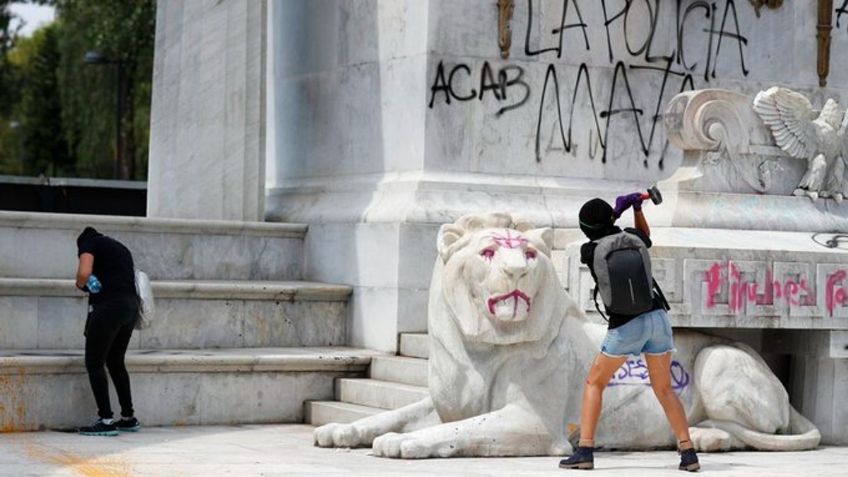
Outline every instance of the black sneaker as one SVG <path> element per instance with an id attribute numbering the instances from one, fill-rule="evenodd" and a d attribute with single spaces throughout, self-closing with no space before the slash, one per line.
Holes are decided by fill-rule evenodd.
<path id="1" fill-rule="evenodd" d="M 680 460 L 679 470 L 683 470 L 691 472 L 695 472 L 699 470 L 700 466 L 697 455 L 694 449 L 690 448 L 682 451 L 680 451 L 681 461 Z"/>
<path id="2" fill-rule="evenodd" d="M 559 464 L 559 468 L 568 469 L 581 469 L 588 470 L 593 469 L 594 465 L 593 453 L 594 447 L 578 447 L 576 452 L 566 459 L 562 459 Z"/>
<path id="3" fill-rule="evenodd" d="M 129 418 L 123 418 L 119 420 L 114 423 L 118 431 L 125 432 L 136 432 L 140 430 L 141 426 L 140 422 L 134 417 Z"/>
<path id="4" fill-rule="evenodd" d="M 116 436 L 119 434 L 117 428 L 114 423 L 110 424 L 105 423 L 103 419 L 99 419 L 92 424 L 92 425 L 79 428 L 79 433 L 88 436 Z"/>

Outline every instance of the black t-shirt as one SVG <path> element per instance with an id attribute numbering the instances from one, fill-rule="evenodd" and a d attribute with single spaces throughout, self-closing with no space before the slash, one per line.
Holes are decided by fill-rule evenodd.
<path id="1" fill-rule="evenodd" d="M 597 246 L 597 242 L 591 241 L 581 245 L 581 262 L 587 265 L 597 284 L 597 280 L 594 270 L 594 253 Z M 629 315 L 613 313 L 606 309 L 606 313 L 609 319 L 609 329 L 613 329 L 623 325 L 640 315 Z M 634 228 L 625 228 L 623 231 L 637 236 L 645 243 L 647 249 L 653 246 L 650 238 L 641 231 Z M 651 310 L 662 309 L 664 308 L 662 303 L 658 296 L 654 293 L 652 306 Z M 606 236 L 616 234 L 622 231 L 619 227 L 613 227 Z"/>
<path id="2" fill-rule="evenodd" d="M 101 235 L 85 241 L 79 245 L 78 256 L 88 252 L 94 256 L 93 270 L 92 274 L 96 276 L 102 287 L 101 292 L 89 295 L 89 303 L 93 305 L 106 302 L 117 298 L 137 295 L 135 284 L 134 265 L 131 253 L 125 246 L 116 240 L 106 236 Z"/>

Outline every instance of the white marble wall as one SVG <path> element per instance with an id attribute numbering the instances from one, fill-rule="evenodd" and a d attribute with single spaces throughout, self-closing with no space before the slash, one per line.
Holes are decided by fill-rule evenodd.
<path id="1" fill-rule="evenodd" d="M 394 350 L 397 332 L 427 329 L 423 301 L 432 264 L 432 238 L 438 225 L 466 213 L 494 210 L 520 212 L 541 225 L 576 227 L 578 205 L 592 196 L 610 197 L 669 177 L 681 163 L 681 152 L 667 143 L 662 118 L 669 100 L 682 89 L 725 88 L 750 94 L 778 83 L 808 93 L 817 107 L 831 95 L 848 103 L 848 70 L 841 59 L 848 46 L 847 13 L 833 36 L 829 88 L 819 89 L 816 71 L 816 2 L 787 2 L 778 10 L 763 9 L 758 19 L 749 2 L 726 0 L 649 0 L 644 2 L 551 0 L 515 1 L 510 59 L 501 60 L 497 39 L 498 11 L 496 3 L 473 0 L 279 0 L 273 3 L 270 25 L 274 137 L 273 176 L 268 178 L 267 216 L 270 220 L 309 222 L 306 277 L 353 284 L 352 344 Z M 334 255 L 344 249 L 344 263 L 353 263 L 343 274 Z M 657 218 L 664 225 L 682 225 L 684 218 Z M 413 286 L 402 284 L 403 275 L 422 278 Z M 419 230 L 421 239 L 405 237 L 403 229 Z M 572 134 L 564 145 L 559 133 L 559 109 L 564 135 Z M 802 223 L 790 222 L 785 230 L 802 230 Z M 747 220 L 747 229 L 761 228 Z"/>
<path id="2" fill-rule="evenodd" d="M 750 94 L 778 83 L 809 94 L 818 107 L 827 96 L 848 101 L 848 71 L 840 54 L 848 49 L 848 14 L 841 15 L 842 27 L 833 31 L 831 71 L 828 89 L 819 88 L 816 70 L 816 6 L 814 2 L 787 3 L 777 10 L 763 9 L 758 19 L 750 3 L 730 0 L 688 1 L 649 0 L 645 2 L 550 0 L 517 1 L 512 22 L 513 40 L 509 60 L 499 59 L 496 3 L 473 0 L 369 0 L 354 3 L 334 0 L 279 0 L 272 6 L 271 31 L 274 146 L 273 177 L 269 177 L 268 217 L 272 220 L 430 222 L 452 220 L 463 213 L 495 209 L 519 209 L 557 226 L 575 226 L 575 216 L 559 213 L 570 201 L 601 193 L 611 194 L 669 177 L 681 163 L 681 152 L 668 144 L 662 118 L 669 100 L 682 89 L 723 88 Z M 422 184 L 434 184 L 441 194 L 428 195 Z"/>
<path id="3" fill-rule="evenodd" d="M 289 0 L 278 2 L 272 29 L 278 70 L 275 75 L 277 134 L 283 145 L 276 153 L 277 186 L 301 177 L 319 177 L 417 170 L 636 180 L 650 182 L 669 175 L 680 161 L 680 153 L 667 147 L 661 116 L 669 99 L 681 90 L 722 87 L 750 94 L 777 83 L 811 93 L 818 102 L 827 95 L 848 99 L 848 70 L 841 59 L 848 47 L 847 14 L 842 16 L 842 28 L 833 32 L 831 72 L 828 89 L 819 89 L 816 71 L 816 2 L 787 3 L 778 10 L 763 9 L 758 19 L 748 1 L 712 0 L 708 2 L 652 0 L 646 2 L 550 0 L 517 1 L 512 25 L 513 39 L 510 59 L 500 60 L 497 39 L 497 9 L 495 3 L 475 0 L 377 1 L 350 2 Z M 557 75 L 565 134 L 572 116 L 571 143 L 566 151 L 559 134 L 553 78 L 548 78 L 546 96 L 542 97 L 550 67 Z M 566 27 L 583 21 L 586 27 L 572 26 L 556 34 L 566 6 Z M 499 73 L 504 71 L 508 82 L 522 78 L 504 90 L 499 87 Z M 450 102 L 439 75 L 442 64 L 445 83 L 452 79 Z M 641 112 L 615 112 L 608 121 L 606 111 L 634 108 Z M 574 105 L 571 98 L 581 71 L 582 78 Z M 598 143 L 599 134 L 606 139 L 606 149 Z M 562 51 L 533 52 L 558 48 L 561 39 Z M 712 8 L 708 19 L 703 4 Z M 729 35 L 741 34 L 744 43 Z M 476 92 L 474 99 L 459 100 Z"/>
<path id="4" fill-rule="evenodd" d="M 425 93 L 428 2 L 417 0 L 363 0 L 355 2 L 341 2 L 333 0 L 277 0 L 272 7 L 271 40 L 273 45 L 275 131 L 277 150 L 275 169 L 275 183 L 316 176 L 340 176 L 420 169 L 423 163 L 424 143 L 425 106 L 421 100 Z"/>
<path id="5" fill-rule="evenodd" d="M 157 5 L 157 12 L 148 185 L 148 216 L 155 217 L 193 218 L 235 220 L 262 220 L 264 216 L 266 0 L 160 0 Z"/>

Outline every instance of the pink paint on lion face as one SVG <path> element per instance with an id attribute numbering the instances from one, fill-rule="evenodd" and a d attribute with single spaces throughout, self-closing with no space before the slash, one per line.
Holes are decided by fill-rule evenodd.
<path id="1" fill-rule="evenodd" d="M 525 237 L 518 235 L 513 236 L 509 230 L 507 230 L 506 235 L 496 234 L 491 234 L 491 239 L 498 245 L 505 248 L 513 249 L 520 248 L 526 245 L 528 241 Z"/>
<path id="2" fill-rule="evenodd" d="M 529 312 L 531 308 L 531 300 L 529 296 L 520 290 L 516 289 L 509 293 L 492 297 L 488 299 L 488 306 L 489 312 L 493 315 L 495 315 L 495 305 L 503 300 L 514 299 L 513 318 L 516 316 L 518 308 L 519 300 L 523 300 L 526 304 L 527 312 Z"/>

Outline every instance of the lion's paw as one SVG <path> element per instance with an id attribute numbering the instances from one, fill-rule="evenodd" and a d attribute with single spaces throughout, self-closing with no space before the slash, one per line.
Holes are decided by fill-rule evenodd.
<path id="1" fill-rule="evenodd" d="M 315 429 L 313 436 L 315 445 L 321 447 L 358 447 L 368 444 L 363 442 L 360 433 L 356 427 L 350 424 L 346 424 L 330 423 Z"/>
<path id="2" fill-rule="evenodd" d="M 437 450 L 423 439 L 413 433 L 408 434 L 388 433 L 373 440 L 372 450 L 375 456 L 394 458 L 413 459 L 433 457 L 450 457 L 453 453 L 452 445 L 443 450 Z"/>
<path id="3" fill-rule="evenodd" d="M 690 437 L 697 452 L 716 452 L 727 451 L 731 449 L 733 442 L 732 436 L 728 433 L 722 430 L 714 428 L 706 428 L 690 427 Z"/>

